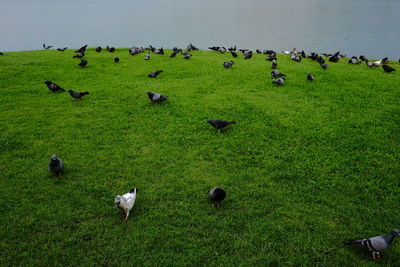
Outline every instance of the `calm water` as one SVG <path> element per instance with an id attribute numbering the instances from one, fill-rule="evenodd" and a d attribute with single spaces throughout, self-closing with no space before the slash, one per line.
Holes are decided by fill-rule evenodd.
<path id="1" fill-rule="evenodd" d="M 350 55 L 364 54 L 368 57 L 381 58 L 387 56 L 397 60 L 400 56 L 400 29 L 399 25 L 400 7 L 400 0 L 222 0 L 119 0 L 115 1 L 105 0 L 0 0 L 0 51 L 11 51 L 41 49 L 42 42 L 59 47 L 78 47 L 84 44 L 91 46 L 104 45 L 112 45 L 118 47 L 144 46 L 149 44 L 171 48 L 175 46 L 184 47 L 190 42 L 204 50 L 211 45 L 237 46 L 250 49 L 261 48 L 281 50 L 295 47 L 306 51 L 329 52 L 341 51 Z"/>

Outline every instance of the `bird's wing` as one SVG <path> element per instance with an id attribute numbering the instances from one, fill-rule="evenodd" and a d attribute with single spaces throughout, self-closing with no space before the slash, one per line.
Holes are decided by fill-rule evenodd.
<path id="1" fill-rule="evenodd" d="M 386 249 L 389 245 L 386 241 L 382 236 L 379 236 L 375 237 L 369 238 L 370 242 L 369 243 L 373 250 L 380 251 Z"/>

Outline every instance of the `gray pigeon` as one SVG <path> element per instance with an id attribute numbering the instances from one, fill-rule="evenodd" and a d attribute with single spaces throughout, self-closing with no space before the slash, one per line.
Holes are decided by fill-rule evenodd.
<path id="1" fill-rule="evenodd" d="M 282 73 L 278 70 L 273 70 L 271 73 L 271 77 L 274 78 L 284 77 L 286 75 Z"/>
<path id="2" fill-rule="evenodd" d="M 71 97 L 75 98 L 76 99 L 81 99 L 81 97 L 83 97 L 85 95 L 89 95 L 89 92 L 77 92 L 72 90 L 68 90 L 69 94 L 70 92 Z"/>
<path id="3" fill-rule="evenodd" d="M 149 51 L 146 55 L 144 60 L 149 60 L 150 58 L 150 53 Z"/>
<path id="4" fill-rule="evenodd" d="M 213 201 L 213 206 L 216 207 L 214 206 L 220 207 L 220 202 L 225 199 L 226 195 L 226 191 L 223 189 L 219 187 L 215 187 L 211 189 L 208 194 L 210 199 Z"/>
<path id="5" fill-rule="evenodd" d="M 272 84 L 273 83 L 279 85 L 284 85 L 285 81 L 285 77 L 283 75 L 283 77 L 273 80 Z"/>
<path id="6" fill-rule="evenodd" d="M 325 70 L 328 69 L 328 64 L 327 63 L 323 63 L 319 65 Z"/>
<path id="7" fill-rule="evenodd" d="M 162 71 L 163 73 L 163 70 L 159 70 L 157 71 L 152 72 L 147 76 L 151 78 L 156 78 Z"/>
<path id="8" fill-rule="evenodd" d="M 351 240 L 345 241 L 345 244 L 354 245 L 367 249 L 371 252 L 372 252 L 373 259 L 376 260 L 380 258 L 379 252 L 389 247 L 394 239 L 399 235 L 400 235 L 400 230 L 394 229 L 389 234 L 381 236 L 377 236 L 369 238 L 357 240 Z"/>
<path id="9" fill-rule="evenodd" d="M 312 81 L 316 78 L 315 77 L 313 74 L 309 73 L 308 72 L 307 79 L 308 81 Z"/>
<path id="10" fill-rule="evenodd" d="M 147 92 L 148 97 L 150 98 L 152 102 L 160 102 L 165 101 L 168 97 L 162 94 L 150 92 Z"/>
<path id="11" fill-rule="evenodd" d="M 136 189 L 138 188 L 134 188 L 127 193 L 121 196 L 122 195 L 117 195 L 115 198 L 114 202 L 116 207 L 123 211 L 125 216 L 124 217 L 124 221 L 127 221 L 129 214 L 135 203 L 136 198 L 138 190 Z"/>
<path id="12" fill-rule="evenodd" d="M 275 60 L 273 60 L 271 65 L 272 69 L 276 69 L 277 67 L 277 61 Z"/>
<path id="13" fill-rule="evenodd" d="M 61 175 L 61 171 L 63 167 L 63 163 L 61 159 L 57 158 L 55 154 L 53 154 L 51 159 L 49 163 L 49 168 L 51 172 L 52 172 L 54 176 L 56 176 L 60 177 Z"/>
<path id="14" fill-rule="evenodd" d="M 225 68 L 231 68 L 234 64 L 234 62 L 232 61 L 228 61 L 230 62 L 224 62 L 223 65 Z"/>
<path id="15" fill-rule="evenodd" d="M 183 58 L 186 59 L 190 59 L 192 56 L 192 54 L 188 53 L 186 53 Z"/>

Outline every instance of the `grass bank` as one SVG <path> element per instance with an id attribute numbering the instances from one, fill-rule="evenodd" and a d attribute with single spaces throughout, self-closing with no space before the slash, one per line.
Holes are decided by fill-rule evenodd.
<path id="1" fill-rule="evenodd" d="M 131 57 L 124 48 L 113 53 L 88 50 L 86 58 L 89 64 L 81 70 L 76 59 L 72 59 L 73 51 L 35 51 L 8 53 L 0 57 L 0 235 L 1 265 L 139 265 L 197 266 L 268 265 L 349 266 L 399 265 L 400 240 L 395 240 L 393 247 L 383 253 L 383 260 L 374 264 L 368 254 L 341 244 L 346 239 L 383 234 L 400 227 L 399 192 L 400 75 L 383 73 L 381 68 L 371 69 L 364 65 L 348 65 L 346 60 L 331 64 L 326 72 L 310 59 L 297 64 L 284 55 L 278 55 L 278 69 L 288 75 L 285 86 L 277 87 L 271 83 L 269 62 L 261 55 L 254 55 L 251 60 L 236 59 L 232 69 L 223 69 L 222 62 L 232 59 L 230 55 L 196 50 L 190 60 L 155 55 L 148 61 L 143 60 L 144 54 Z M 128 191 L 133 187 L 139 188 L 137 203 L 127 222 L 122 222 L 122 213 L 113 207 L 114 196 Z M 64 88 L 91 92 L 80 101 L 73 100 L 68 93 L 52 94 L 43 83 L 49 79 Z M 212 208 L 206 194 L 209 189 L 218 185 L 227 190 L 227 196 L 220 209 Z M 65 162 L 65 170 L 61 179 L 50 178 L 47 165 L 53 152 Z M 225 133 L 218 133 L 207 123 L 207 119 L 237 120 Z M 146 95 L 147 90 L 166 94 L 170 100 L 161 104 L 152 104 Z M 165 70 L 155 79 L 148 78 L 146 74 L 159 69 Z M 312 84 L 305 79 L 309 71 L 317 77 Z M 120 57 L 120 64 L 113 63 L 114 56 Z"/>

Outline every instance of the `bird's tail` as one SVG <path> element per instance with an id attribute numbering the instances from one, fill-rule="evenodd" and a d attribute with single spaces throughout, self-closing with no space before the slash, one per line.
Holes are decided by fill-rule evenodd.
<path id="1" fill-rule="evenodd" d="M 347 240 L 343 242 L 344 244 L 351 245 L 357 245 L 361 244 L 361 240 Z"/>
<path id="2" fill-rule="evenodd" d="M 89 92 L 82 92 L 82 96 L 87 95 L 89 95 Z"/>

